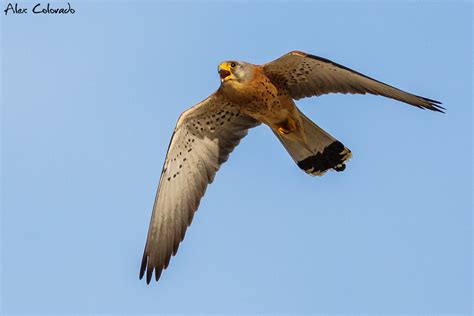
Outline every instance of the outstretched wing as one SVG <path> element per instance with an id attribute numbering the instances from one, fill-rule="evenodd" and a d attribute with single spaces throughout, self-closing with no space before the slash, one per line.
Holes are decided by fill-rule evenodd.
<path id="1" fill-rule="evenodd" d="M 183 239 L 187 228 L 190 224 L 208 184 L 212 182 L 215 175 L 221 164 L 227 160 L 230 153 L 247 133 L 248 129 L 259 125 L 257 121 L 239 112 L 238 108 L 224 98 L 220 93 L 216 92 L 205 100 L 186 111 L 179 118 L 170 143 L 159 183 L 154 205 L 140 271 L 140 279 L 146 274 L 147 284 L 151 280 L 154 270 L 156 281 L 160 277 L 162 270 L 167 267 L 171 256 L 176 254 L 179 244 Z"/>
<path id="2" fill-rule="evenodd" d="M 412 94 L 406 92 L 381 82 L 327 59 L 297 51 L 293 51 L 263 66 L 264 71 L 273 83 L 288 90 L 291 96 L 296 99 L 330 93 L 343 93 L 364 94 L 368 93 L 376 95 L 380 95 L 407 103 L 420 108 L 441 112 L 444 108 L 440 106 L 440 102 Z"/>

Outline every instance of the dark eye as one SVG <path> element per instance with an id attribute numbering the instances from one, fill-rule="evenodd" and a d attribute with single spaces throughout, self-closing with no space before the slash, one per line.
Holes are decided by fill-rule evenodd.
<path id="1" fill-rule="evenodd" d="M 235 68 L 236 67 L 236 63 L 234 62 L 232 62 L 231 65 L 232 68 Z"/>

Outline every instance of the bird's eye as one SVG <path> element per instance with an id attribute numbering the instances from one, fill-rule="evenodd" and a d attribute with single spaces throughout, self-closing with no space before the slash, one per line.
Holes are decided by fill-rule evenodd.
<path id="1" fill-rule="evenodd" d="M 234 62 L 232 62 L 231 65 L 232 68 L 235 68 L 236 67 L 236 63 Z"/>

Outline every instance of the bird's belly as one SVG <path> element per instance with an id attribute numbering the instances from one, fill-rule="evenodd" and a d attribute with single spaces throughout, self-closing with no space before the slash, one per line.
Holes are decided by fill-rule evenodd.
<path id="1" fill-rule="evenodd" d="M 241 105 L 241 110 L 246 114 L 268 125 L 271 125 L 276 122 L 279 122 L 287 118 L 289 114 L 293 112 L 294 108 L 294 104 L 291 98 L 288 98 L 284 96 L 276 95 L 264 94 L 259 97 L 255 99 L 250 102 Z"/>
<path id="2" fill-rule="evenodd" d="M 270 126 L 285 120 L 295 112 L 295 106 L 291 97 L 287 92 L 277 88 L 266 76 L 257 75 L 257 78 L 247 83 L 243 84 L 231 81 L 227 83 L 223 90 L 226 95 L 234 104 L 238 105 L 241 111 L 257 120 Z"/>

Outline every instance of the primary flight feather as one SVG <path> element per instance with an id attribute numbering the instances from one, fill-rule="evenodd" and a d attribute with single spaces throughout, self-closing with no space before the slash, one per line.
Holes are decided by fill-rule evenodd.
<path id="1" fill-rule="evenodd" d="M 140 270 L 140 279 L 146 275 L 147 284 L 151 281 L 154 271 L 156 281 L 160 278 L 162 271 L 168 266 L 171 256 L 175 255 L 208 184 L 212 182 L 217 171 L 250 128 L 263 123 L 271 128 L 274 133 L 300 168 L 310 175 L 322 175 L 329 170 L 341 171 L 345 169 L 345 163 L 351 156 L 351 151 L 305 116 L 297 107 L 293 100 L 330 93 L 376 94 L 401 101 L 419 108 L 440 112 L 444 110 L 440 102 L 409 93 L 376 80 L 329 60 L 297 51 L 293 51 L 265 65 L 255 65 L 238 61 L 225 61 L 218 66 L 221 84 L 217 91 L 206 99 L 181 114 L 170 142 L 157 191 Z"/>

